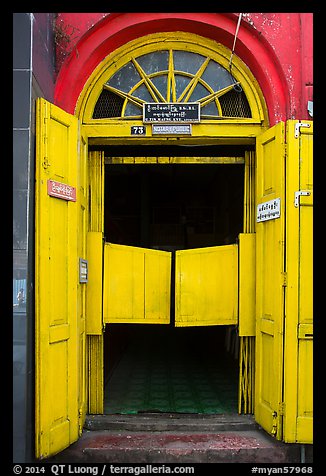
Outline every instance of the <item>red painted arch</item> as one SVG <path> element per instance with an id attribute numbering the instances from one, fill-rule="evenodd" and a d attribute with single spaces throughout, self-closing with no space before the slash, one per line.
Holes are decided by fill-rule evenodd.
<path id="1" fill-rule="evenodd" d="M 110 53 L 127 42 L 148 34 L 160 32 L 180 31 L 194 33 L 216 41 L 231 49 L 233 44 L 238 15 L 234 14 L 208 13 L 123 13 L 121 14 L 109 14 L 87 31 L 79 40 L 62 66 L 58 75 L 55 88 L 54 102 L 68 112 L 74 113 L 78 98 L 87 80 L 97 65 Z M 288 85 L 278 59 L 273 49 L 266 39 L 254 28 L 247 22 L 242 22 L 238 35 L 235 52 L 249 68 L 259 84 L 264 95 L 268 110 L 270 125 L 288 117 L 289 99 Z"/>

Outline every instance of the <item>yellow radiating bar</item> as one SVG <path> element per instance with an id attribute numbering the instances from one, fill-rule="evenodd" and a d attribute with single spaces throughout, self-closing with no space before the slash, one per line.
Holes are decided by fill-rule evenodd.
<path id="1" fill-rule="evenodd" d="M 166 102 L 166 100 L 147 75 L 136 60 L 134 59 L 136 58 L 130 58 L 133 63 L 136 69 L 144 81 L 148 90 L 150 93 L 155 102 Z"/>
<path id="2" fill-rule="evenodd" d="M 174 68 L 173 55 L 173 51 L 172 48 L 169 52 L 169 60 L 168 71 L 167 92 L 167 102 L 175 102 L 176 100 L 176 89 L 175 85 Z"/>
<path id="3" fill-rule="evenodd" d="M 204 72 L 211 58 L 207 58 L 199 69 L 195 75 L 186 87 L 180 96 L 178 100 L 178 102 L 184 101 L 182 102 L 187 102 L 191 96 L 200 78 Z M 184 100 L 182 99 L 185 98 Z"/>
<path id="4" fill-rule="evenodd" d="M 113 92 L 123 98 L 128 100 L 137 106 L 142 107 L 142 106 L 146 101 L 130 94 L 117 89 L 110 86 L 106 84 L 104 84 L 103 88 L 109 91 Z"/>
<path id="5" fill-rule="evenodd" d="M 217 98 L 225 94 L 234 88 L 234 86 L 239 84 L 241 83 L 237 82 L 220 90 L 216 92 L 211 93 L 208 95 L 200 99 L 198 102 L 200 102 L 202 107 L 205 106 Z"/>

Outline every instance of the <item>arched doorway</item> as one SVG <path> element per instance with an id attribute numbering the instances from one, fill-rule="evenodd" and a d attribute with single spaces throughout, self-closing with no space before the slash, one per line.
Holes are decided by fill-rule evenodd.
<path id="1" fill-rule="evenodd" d="M 124 246 L 145 246 L 173 253 L 178 250 L 221 245 L 237 246 L 238 233 L 253 233 L 254 155 L 255 136 L 265 129 L 268 123 L 266 107 L 262 94 L 249 69 L 236 57 L 230 68 L 230 51 L 221 45 L 200 36 L 182 32 L 176 34 L 167 32 L 163 34 L 153 34 L 133 40 L 109 55 L 94 71 L 88 80 L 77 106 L 92 155 L 92 160 L 97 161 L 97 177 L 104 177 L 104 199 L 90 198 L 98 206 L 90 211 L 91 215 L 105 217 L 90 231 L 104 234 L 107 242 Z M 169 301 L 165 308 L 166 318 L 147 318 L 146 303 L 138 306 L 147 323 L 170 323 L 181 326 L 223 325 L 230 345 L 230 339 L 238 322 L 237 310 L 232 310 L 232 317 L 224 316 L 220 321 L 203 319 L 203 309 L 191 324 L 185 323 L 181 304 L 187 295 L 174 288 L 174 275 L 171 290 L 169 280 L 164 291 Z M 124 316 L 126 308 L 119 310 L 106 295 L 115 294 L 115 302 L 133 301 L 136 283 L 130 278 L 132 296 L 125 293 L 118 297 L 115 290 L 106 289 L 108 279 L 104 270 L 104 300 L 103 319 L 94 324 L 88 338 L 90 355 L 104 355 L 103 321 L 107 326 L 143 321 L 139 314 Z M 195 184 L 197 174 L 207 178 L 211 175 L 216 175 L 221 184 L 230 181 L 230 190 L 209 203 L 208 194 L 203 202 L 201 192 L 193 193 L 186 212 L 180 198 L 171 205 L 165 197 L 166 173 L 179 173 L 179 195 L 186 193 L 186 185 L 181 184 L 187 174 Z M 241 335 L 241 378 L 245 384 L 240 386 L 239 411 L 252 412 L 253 372 L 253 341 L 247 333 Z M 119 181 L 123 196 L 119 199 L 130 204 L 140 203 L 138 219 L 129 217 L 134 213 L 126 208 L 119 217 L 111 205 L 115 199 L 110 194 Z M 178 216 L 173 223 L 154 223 L 154 208 L 163 213 L 168 208 Z M 95 390 L 90 390 L 90 407 L 94 413 L 103 411 L 103 398 L 99 396 L 98 383 Z M 187 133 L 178 132 L 178 124 L 187 124 L 188 105 L 200 108 L 200 114 L 188 121 Z M 161 196 L 160 203 L 149 203 L 151 191 L 148 183 L 153 182 L 153 171 L 158 179 L 157 196 Z M 94 362 L 95 381 L 100 383 L 102 367 L 98 365 L 98 358 L 89 357 L 90 373 Z M 178 237 L 162 237 L 162 229 L 167 225 L 176 233 L 187 239 L 181 246 Z M 139 238 L 119 238 L 129 233 L 132 228 L 140 230 Z M 220 210 L 229 201 L 230 211 L 238 199 L 238 212 Z M 238 280 L 237 273 L 230 283 L 238 306 L 237 288 L 233 283 Z M 134 186 L 125 181 L 127 168 L 133 174 Z M 114 282 L 114 288 L 124 289 L 128 287 L 125 281 Z M 152 108 L 153 113 L 146 123 L 145 108 Z M 145 300 L 146 285 L 139 293 L 140 302 Z M 221 188 L 216 181 L 211 186 L 211 192 Z M 129 193 L 137 187 L 141 189 L 138 196 Z M 197 301 L 205 292 L 197 288 Z M 173 255 L 166 262 L 175 267 Z M 161 237 L 152 238 L 159 228 Z M 174 310 L 180 308 L 179 317 L 175 317 Z M 139 271 L 133 268 L 133 275 L 139 277 Z M 214 314 L 213 303 L 207 314 Z M 232 198 L 232 193 L 240 195 L 240 199 Z M 178 264 L 184 258 L 178 255 L 176 259 Z M 207 188 L 203 181 L 198 188 Z M 129 254 L 131 249 L 119 248 Z M 116 268 L 109 273 L 119 274 Z M 155 282 L 152 273 L 148 279 Z M 223 334 L 219 333 L 218 340 L 223 339 Z M 120 263 L 125 257 L 120 253 Z M 229 221 L 228 213 L 234 217 Z M 162 129 L 162 123 L 169 126 Z M 161 245 L 154 240 L 161 239 Z M 231 259 L 238 260 L 237 254 Z"/>

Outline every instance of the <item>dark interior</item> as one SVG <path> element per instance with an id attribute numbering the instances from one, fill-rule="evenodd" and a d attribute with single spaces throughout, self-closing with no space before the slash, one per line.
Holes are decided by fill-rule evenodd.
<path id="1" fill-rule="evenodd" d="M 106 165 L 105 182 L 105 232 L 106 241 L 119 244 L 169 250 L 186 249 L 235 243 L 243 225 L 243 193 L 244 165 L 202 164 L 137 165 L 131 164 Z"/>

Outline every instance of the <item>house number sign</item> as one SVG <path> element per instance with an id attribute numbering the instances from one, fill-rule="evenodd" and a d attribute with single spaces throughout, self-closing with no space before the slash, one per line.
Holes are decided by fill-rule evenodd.
<path id="1" fill-rule="evenodd" d="M 257 222 L 261 222 L 279 218 L 280 216 L 280 198 L 277 198 L 257 205 L 257 213 L 256 220 Z"/>

